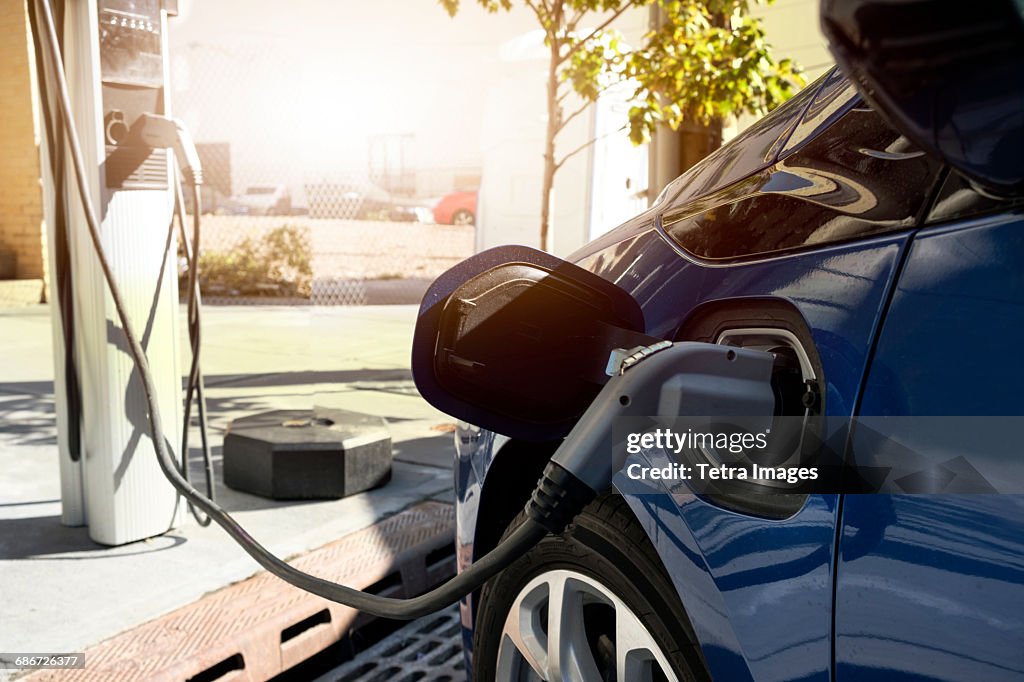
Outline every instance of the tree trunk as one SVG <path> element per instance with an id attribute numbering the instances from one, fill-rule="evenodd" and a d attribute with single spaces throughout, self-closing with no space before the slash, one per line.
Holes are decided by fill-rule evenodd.
<path id="1" fill-rule="evenodd" d="M 720 119 L 715 119 L 706 126 L 698 123 L 687 121 L 680 128 L 680 163 L 679 174 L 683 173 L 721 146 L 722 136 L 722 123 Z"/>
<path id="2" fill-rule="evenodd" d="M 544 157 L 544 166 L 541 201 L 540 250 L 549 251 L 550 214 L 551 202 L 555 174 L 557 169 L 555 159 L 555 141 L 561 119 L 562 109 L 558 100 L 558 62 L 560 54 L 560 43 L 552 34 L 549 41 L 551 54 L 549 64 L 547 91 L 547 126 Z"/>
<path id="3" fill-rule="evenodd" d="M 716 120 L 705 126 L 688 120 L 675 132 L 666 125 L 659 125 L 650 149 L 648 201 L 653 202 L 663 188 L 672 181 L 721 146 L 722 136 L 722 120 Z"/>
<path id="4" fill-rule="evenodd" d="M 675 132 L 665 124 L 660 124 L 655 133 L 655 138 L 649 148 L 650 155 L 648 189 L 648 201 L 652 204 L 663 188 L 721 146 L 722 142 L 722 119 L 715 119 L 705 126 L 687 117 Z M 651 30 L 656 30 L 663 26 L 666 19 L 665 10 L 656 3 L 651 6 L 649 22 Z M 713 15 L 712 25 L 721 28 L 728 25 L 728 18 L 722 11 Z"/>

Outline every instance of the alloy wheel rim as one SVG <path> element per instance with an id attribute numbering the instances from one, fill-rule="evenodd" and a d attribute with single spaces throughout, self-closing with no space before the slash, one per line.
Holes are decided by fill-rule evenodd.
<path id="1" fill-rule="evenodd" d="M 516 596 L 503 627 L 497 655 L 496 676 L 497 681 L 598 682 L 613 680 L 633 682 L 679 682 L 665 655 L 650 632 L 631 609 L 613 592 L 594 578 L 572 570 L 552 570 L 535 577 Z"/>

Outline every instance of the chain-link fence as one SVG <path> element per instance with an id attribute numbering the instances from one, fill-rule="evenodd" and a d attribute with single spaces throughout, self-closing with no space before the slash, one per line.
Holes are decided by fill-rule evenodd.
<path id="1" fill-rule="evenodd" d="M 219 215 L 203 215 L 200 273 L 204 302 L 245 304 L 272 303 L 343 305 L 418 303 L 427 286 L 436 276 L 473 252 L 474 227 L 437 224 L 428 222 L 398 222 L 377 220 L 316 218 L 306 215 L 272 216 Z"/>
<path id="2" fill-rule="evenodd" d="M 312 121 L 326 120 L 314 103 L 324 86 L 302 77 L 312 58 L 271 46 L 190 44 L 172 54 L 173 110 L 193 131 L 204 167 L 201 283 L 206 303 L 386 304 L 417 303 L 428 285 L 439 273 L 472 254 L 479 168 L 421 156 L 415 134 L 370 134 L 342 126 L 322 126 L 311 132 Z"/>

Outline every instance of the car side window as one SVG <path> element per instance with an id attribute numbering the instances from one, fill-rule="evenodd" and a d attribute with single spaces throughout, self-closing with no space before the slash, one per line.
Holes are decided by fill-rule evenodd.
<path id="1" fill-rule="evenodd" d="M 829 128 L 778 163 L 723 190 L 662 216 L 662 224 L 668 236 L 686 251 L 705 260 L 731 260 L 855 239 L 914 227 L 942 167 L 941 163 L 920 151 L 870 109 L 860 104 L 849 110 Z"/>

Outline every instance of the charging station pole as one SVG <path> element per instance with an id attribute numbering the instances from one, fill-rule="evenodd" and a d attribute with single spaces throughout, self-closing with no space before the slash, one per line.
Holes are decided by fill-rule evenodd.
<path id="1" fill-rule="evenodd" d="M 66 0 L 63 5 L 63 45 L 69 90 L 86 163 L 88 189 L 100 214 L 102 241 L 152 369 L 171 451 L 180 454 L 182 399 L 178 328 L 177 238 L 169 230 L 174 204 L 172 155 L 165 149 L 150 149 L 131 135 L 133 123 L 144 113 L 168 114 L 166 15 L 162 0 Z M 161 534 L 180 523 L 182 511 L 177 495 L 160 471 L 151 439 L 143 393 L 88 233 L 73 174 L 68 167 L 64 195 L 54 199 L 65 203 L 68 219 L 74 329 L 73 350 L 81 394 L 81 415 L 68 414 L 64 371 L 56 372 L 55 398 L 57 406 L 63 522 L 68 525 L 88 525 L 90 538 L 105 545 L 117 545 Z M 67 440 L 68 422 L 80 419 L 80 452 L 71 452 Z M 56 366 L 63 366 L 63 348 L 56 346 Z M 62 323 L 56 303 L 52 308 L 55 328 Z M 57 266 L 51 249 L 51 272 Z"/>

